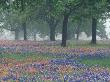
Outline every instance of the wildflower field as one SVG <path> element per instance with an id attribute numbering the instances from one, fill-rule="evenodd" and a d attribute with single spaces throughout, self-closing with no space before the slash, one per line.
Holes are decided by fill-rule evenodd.
<path id="1" fill-rule="evenodd" d="M 61 42 L 38 41 L 40 42 L 34 41 L 0 41 L 0 81 L 3 82 L 110 82 L 110 48 L 108 47 L 97 47 L 91 46 L 93 47 L 85 46 L 87 47 L 82 46 L 76 47 L 67 47 L 63 48 L 58 46 L 60 43 Z"/>

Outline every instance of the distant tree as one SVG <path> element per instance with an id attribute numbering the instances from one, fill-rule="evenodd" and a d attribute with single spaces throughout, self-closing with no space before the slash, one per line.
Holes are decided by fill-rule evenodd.
<path id="1" fill-rule="evenodd" d="M 83 1 L 81 0 L 68 0 L 64 1 L 58 0 L 56 6 L 56 10 L 58 14 L 60 11 L 61 16 L 63 16 L 63 23 L 62 27 L 63 25 L 62 30 L 62 42 L 61 46 L 65 47 L 66 45 L 67 35 L 67 31 L 68 29 L 67 28 L 69 20 L 69 19 L 71 15 L 76 16 L 76 12 L 82 7 L 83 3 Z"/>
<path id="2" fill-rule="evenodd" d="M 40 8 L 38 13 L 37 14 L 37 18 L 41 20 L 42 20 L 42 21 L 47 23 L 49 27 L 49 33 L 50 39 L 51 41 L 55 41 L 56 28 L 60 20 L 60 16 L 59 18 L 53 14 L 54 10 L 54 5 L 56 1 L 52 0 L 46 0 L 41 8 Z"/>
<path id="3" fill-rule="evenodd" d="M 106 11 L 107 4 L 106 0 L 99 0 L 101 1 L 97 0 L 91 0 L 93 1 L 89 0 L 87 2 L 87 9 L 88 13 L 92 20 L 92 38 L 91 42 L 92 44 L 96 44 L 96 33 L 97 35 L 96 31 L 97 27 L 97 23 L 99 19 L 100 17 L 101 19 L 101 17 Z"/>

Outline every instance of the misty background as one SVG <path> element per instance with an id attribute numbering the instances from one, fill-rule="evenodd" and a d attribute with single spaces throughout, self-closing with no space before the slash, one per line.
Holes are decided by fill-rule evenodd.
<path id="1" fill-rule="evenodd" d="M 3 28 L 0 28 L 0 36 L 0 40 L 15 40 L 15 31 L 11 31 Z M 108 38 L 103 37 L 101 38 L 98 34 L 97 36 L 97 40 L 109 40 L 110 38 L 110 19 L 107 19 L 105 23 L 103 24 L 105 29 L 105 33 L 107 37 Z M 48 35 L 45 35 L 46 29 L 45 31 L 44 29 L 44 35 L 40 35 L 42 34 L 38 32 L 37 34 L 36 32 L 36 41 L 49 40 L 49 34 L 48 36 L 49 32 L 46 33 Z M 88 36 L 83 30 L 81 33 L 80 31 L 79 40 L 91 40 L 92 36 L 90 35 Z M 61 33 L 57 33 L 56 37 L 54 38 L 57 40 L 61 40 L 62 38 L 62 34 Z M 22 37 L 23 32 L 22 29 L 19 35 L 19 40 L 23 40 L 23 35 Z M 31 35 L 33 34 L 28 34 L 28 40 L 34 40 L 33 36 Z M 73 39 L 75 39 L 77 34 L 74 34 L 71 39 L 75 38 Z M 1 27 L 5 24 L 1 22 L 0 25 L 0 27 Z M 47 31 L 49 27 L 47 25 Z"/>

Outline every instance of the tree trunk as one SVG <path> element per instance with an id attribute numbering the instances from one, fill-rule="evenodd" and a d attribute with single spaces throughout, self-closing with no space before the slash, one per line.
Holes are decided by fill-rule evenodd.
<path id="1" fill-rule="evenodd" d="M 92 39 L 91 43 L 94 44 L 96 44 L 96 33 L 97 23 L 97 19 L 93 18 L 92 19 Z"/>
<path id="2" fill-rule="evenodd" d="M 79 32 L 80 28 L 79 25 L 78 25 L 76 33 L 77 35 L 76 36 L 76 40 L 79 40 L 79 34 L 80 30 Z"/>
<path id="3" fill-rule="evenodd" d="M 61 46 L 64 47 L 66 47 L 67 33 L 67 27 L 69 15 L 68 13 L 66 14 L 64 14 L 63 26 L 62 31 L 62 42 Z"/>
<path id="4" fill-rule="evenodd" d="M 33 34 L 34 41 L 36 41 L 36 33 Z"/>
<path id="5" fill-rule="evenodd" d="M 78 26 L 77 27 L 76 32 L 77 36 L 76 34 L 76 40 L 79 40 L 80 30 L 82 23 L 82 18 L 80 18 L 78 22 Z"/>
<path id="6" fill-rule="evenodd" d="M 55 30 L 56 26 L 53 25 L 53 28 L 51 24 L 50 29 L 50 39 L 51 41 L 55 41 Z"/>
<path id="7" fill-rule="evenodd" d="M 23 23 L 22 26 L 23 26 L 24 36 L 24 40 L 27 40 L 27 34 L 26 23 Z"/>
<path id="8" fill-rule="evenodd" d="M 19 40 L 19 31 L 17 30 L 15 30 L 15 40 Z"/>
<path id="9" fill-rule="evenodd" d="M 49 18 L 51 19 L 47 19 L 48 25 L 49 23 L 50 35 L 50 41 L 55 41 L 55 31 L 57 26 L 59 22 L 59 20 L 57 20 L 53 17 Z"/>
<path id="10" fill-rule="evenodd" d="M 73 36 L 72 32 L 68 30 L 67 35 L 67 37 L 68 35 L 67 40 L 71 40 L 73 37 Z"/>

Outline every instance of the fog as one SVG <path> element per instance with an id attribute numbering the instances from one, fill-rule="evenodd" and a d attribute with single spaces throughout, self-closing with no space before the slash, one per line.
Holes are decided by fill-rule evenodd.
<path id="1" fill-rule="evenodd" d="M 108 19 L 105 24 L 106 26 L 106 33 L 109 39 L 110 37 L 110 19 Z"/>
<path id="2" fill-rule="evenodd" d="M 0 33 L 0 40 L 15 40 L 15 32 L 4 29 L 2 29 Z M 106 26 L 105 31 L 106 29 L 106 34 L 108 37 L 109 40 L 110 38 L 110 19 L 106 20 L 106 23 L 104 25 Z M 92 36 L 90 36 L 88 37 L 85 32 L 81 32 L 79 36 L 79 40 L 91 40 Z M 45 40 L 49 40 L 49 36 L 46 36 L 42 38 L 41 39 L 40 34 L 36 34 L 36 40 L 39 41 Z M 57 34 L 56 38 L 55 36 L 56 40 L 61 40 L 62 38 L 62 34 L 58 33 L 60 34 Z M 29 35 L 28 40 L 33 40 L 32 36 L 30 36 Z M 102 39 L 98 36 L 97 35 L 97 40 L 101 40 Z M 20 37 L 19 40 L 23 40 L 23 37 Z M 4 23 L 0 23 L 0 26 L 4 25 L 2 24 Z M 76 34 L 74 36 L 76 39 Z"/>

